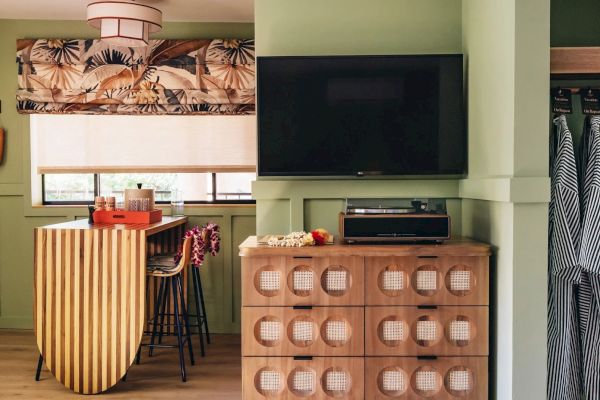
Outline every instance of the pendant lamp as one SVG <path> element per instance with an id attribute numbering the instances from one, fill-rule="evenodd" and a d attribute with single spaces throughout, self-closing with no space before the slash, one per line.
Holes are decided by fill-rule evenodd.
<path id="1" fill-rule="evenodd" d="M 162 13 L 159 9 L 131 0 L 129 1 L 96 1 L 89 4 L 87 8 L 87 20 L 89 25 L 101 31 L 100 39 L 116 46 L 135 47 L 143 47 L 148 45 L 149 34 L 157 32 L 162 29 Z"/>

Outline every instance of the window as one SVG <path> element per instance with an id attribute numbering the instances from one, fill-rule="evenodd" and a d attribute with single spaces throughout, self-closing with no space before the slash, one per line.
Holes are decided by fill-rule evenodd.
<path id="1" fill-rule="evenodd" d="M 254 203 L 251 197 L 251 181 L 255 179 L 255 173 L 209 173 L 199 174 L 187 173 L 155 174 L 123 173 L 121 174 L 46 174 L 42 175 L 43 197 L 42 204 L 49 205 L 74 204 L 93 204 L 94 196 L 115 196 L 118 203 L 123 200 L 124 193 L 123 188 L 132 188 L 142 182 L 143 187 L 155 189 L 155 203 L 165 204 L 170 202 L 172 192 L 181 187 L 184 201 L 189 204 L 216 203 Z"/>
<path id="2" fill-rule="evenodd" d="M 124 188 L 133 188 L 140 182 L 144 187 L 155 189 L 157 203 L 169 203 L 173 190 L 180 190 L 186 203 L 251 203 L 251 182 L 256 179 L 256 147 L 255 118 L 251 116 L 149 116 L 55 115 L 40 114 L 31 116 L 32 181 L 39 180 L 41 189 L 38 197 L 42 204 L 91 204 L 96 195 L 112 195 L 122 199 Z"/>

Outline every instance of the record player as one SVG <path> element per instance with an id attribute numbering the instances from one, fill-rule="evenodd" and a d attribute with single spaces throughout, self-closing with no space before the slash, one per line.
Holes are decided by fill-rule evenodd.
<path id="1" fill-rule="evenodd" d="M 451 225 L 450 217 L 447 212 L 445 199 L 433 199 L 419 198 L 417 199 L 346 199 L 345 209 L 340 214 L 339 224 L 340 238 L 347 243 L 368 242 L 438 242 L 450 239 Z"/>

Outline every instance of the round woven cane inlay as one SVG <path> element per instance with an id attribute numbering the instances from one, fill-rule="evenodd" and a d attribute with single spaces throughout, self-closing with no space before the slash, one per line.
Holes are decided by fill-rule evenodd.
<path id="1" fill-rule="evenodd" d="M 340 316 L 332 316 L 322 323 L 320 331 L 323 341 L 328 345 L 332 347 L 340 347 L 345 345 L 350 339 L 352 330 L 348 321 Z"/>
<path id="2" fill-rule="evenodd" d="M 459 347 L 463 347 L 469 345 L 475 337 L 476 333 L 476 327 L 467 316 L 459 315 L 451 319 L 446 323 L 445 330 L 446 339 L 452 344 Z"/>
<path id="3" fill-rule="evenodd" d="M 445 278 L 445 283 L 446 287 L 450 293 L 456 296 L 466 296 L 473 292 L 473 290 L 476 284 L 476 280 L 471 268 L 465 265 L 456 265 L 451 268 L 448 271 Z"/>
<path id="4" fill-rule="evenodd" d="M 271 266 L 266 266 L 259 269 L 256 273 L 254 279 L 254 285 L 256 290 L 262 295 L 268 297 L 272 297 L 278 295 L 281 291 L 283 285 L 283 281 L 281 271 L 278 270 Z"/>
<path id="5" fill-rule="evenodd" d="M 439 321 L 434 316 L 422 315 L 412 324 L 411 333 L 413 339 L 419 346 L 428 347 L 435 345 L 442 337 L 443 333 L 443 328 Z"/>
<path id="6" fill-rule="evenodd" d="M 436 294 L 440 287 L 440 275 L 437 267 L 429 265 L 418 267 L 413 273 L 411 279 L 411 283 L 413 288 L 419 295 L 426 296 L 432 296 Z"/>
<path id="7" fill-rule="evenodd" d="M 442 378 L 438 371 L 434 367 L 428 366 L 422 366 L 413 372 L 411 379 L 411 385 L 414 392 L 418 395 L 425 397 L 432 397 L 439 393 L 442 386 Z"/>
<path id="8" fill-rule="evenodd" d="M 394 366 L 387 367 L 380 371 L 378 375 L 377 382 L 378 388 L 380 392 L 389 397 L 398 397 L 404 394 L 408 387 L 408 382 L 409 380 L 405 372 L 402 368 Z"/>
<path id="9" fill-rule="evenodd" d="M 344 266 L 330 266 L 323 271 L 321 278 L 321 287 L 328 295 L 337 297 L 345 295 L 350 288 L 351 284 L 351 276 L 349 271 Z"/>
<path id="10" fill-rule="evenodd" d="M 255 388 L 260 394 L 268 398 L 274 397 L 278 395 L 283 391 L 284 387 L 284 376 L 282 372 L 272 367 L 264 367 L 257 372 L 254 379 Z"/>
<path id="11" fill-rule="evenodd" d="M 398 346 L 408 338 L 410 331 L 410 329 L 407 323 L 399 317 L 395 316 L 388 316 L 381 320 L 377 329 L 379 340 L 387 346 L 392 347 Z"/>
<path id="12" fill-rule="evenodd" d="M 318 335 L 318 327 L 311 317 L 307 315 L 300 315 L 291 320 L 287 328 L 288 339 L 296 346 L 301 347 L 307 347 L 314 343 L 315 340 Z"/>
<path id="13" fill-rule="evenodd" d="M 408 277 L 405 271 L 401 269 L 398 265 L 393 264 L 387 266 L 381 270 L 378 276 L 378 289 L 385 295 L 391 297 L 399 296 L 408 286 Z"/>
<path id="14" fill-rule="evenodd" d="M 315 393 L 317 386 L 317 377 L 316 373 L 312 368 L 306 367 L 298 367 L 291 371 L 288 377 L 288 388 L 293 394 L 299 397 L 307 397 L 311 396 Z"/>
<path id="15" fill-rule="evenodd" d="M 305 265 L 293 267 L 288 276 L 288 286 L 291 292 L 298 296 L 302 297 L 306 297 L 310 296 L 313 292 L 315 287 L 315 274 L 312 268 Z"/>
<path id="16" fill-rule="evenodd" d="M 456 366 L 447 371 L 444 381 L 444 384 L 448 392 L 452 395 L 458 397 L 466 397 L 471 393 L 474 387 L 474 377 L 472 372 L 469 368 L 462 366 Z"/>
<path id="17" fill-rule="evenodd" d="M 273 316 L 264 316 L 256 322 L 254 329 L 255 338 L 260 345 L 267 347 L 273 347 L 279 344 L 281 340 L 282 336 L 282 329 L 283 327 L 281 321 L 277 317 Z"/>
<path id="18" fill-rule="evenodd" d="M 331 397 L 340 397 L 350 392 L 352 384 L 351 375 L 344 369 L 340 367 L 332 367 L 325 370 L 321 378 L 321 385 L 324 392 Z"/>

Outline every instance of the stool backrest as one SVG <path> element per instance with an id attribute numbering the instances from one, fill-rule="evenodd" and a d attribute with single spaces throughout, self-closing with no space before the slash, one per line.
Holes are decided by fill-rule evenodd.
<path id="1" fill-rule="evenodd" d="M 187 237 L 184 241 L 182 248 L 182 256 L 179 262 L 174 270 L 168 273 L 168 277 L 179 273 L 190 263 L 191 257 L 191 253 L 193 237 Z"/>
<path id="2" fill-rule="evenodd" d="M 190 263 L 192 247 L 193 237 L 186 237 L 183 244 L 182 255 L 180 262 L 179 260 L 178 268 L 179 270 L 184 268 Z"/>

